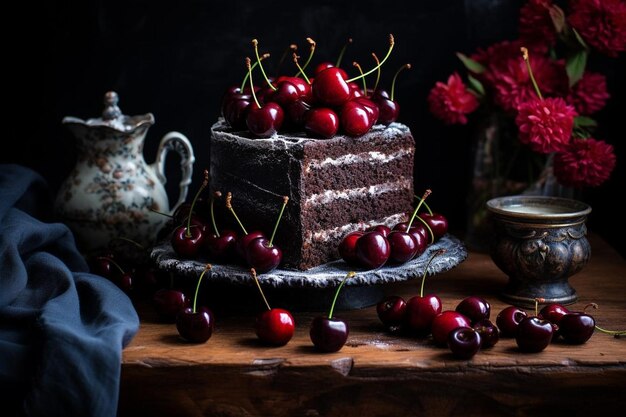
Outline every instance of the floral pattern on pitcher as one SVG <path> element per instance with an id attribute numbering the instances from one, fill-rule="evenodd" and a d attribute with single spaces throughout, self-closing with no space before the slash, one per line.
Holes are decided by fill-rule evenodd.
<path id="1" fill-rule="evenodd" d="M 107 246 L 112 239 L 122 237 L 131 239 L 147 247 L 154 244 L 159 231 L 169 219 L 168 215 L 185 199 L 194 161 L 193 151 L 187 138 L 180 133 L 172 132 L 162 139 L 157 155 L 157 162 L 151 166 L 146 163 L 143 154 L 143 145 L 148 128 L 155 122 L 152 114 L 130 117 L 122 115 L 117 105 L 117 94 L 108 92 L 105 98 L 105 109 L 102 119 L 90 119 L 85 121 L 67 116 L 63 121 L 73 132 L 77 140 L 78 156 L 76 166 L 62 185 L 57 196 L 55 207 L 57 214 L 71 229 L 81 250 L 88 251 Z M 163 159 L 168 150 L 175 150 L 180 153 L 183 176 L 178 203 L 171 210 L 163 182 Z"/>

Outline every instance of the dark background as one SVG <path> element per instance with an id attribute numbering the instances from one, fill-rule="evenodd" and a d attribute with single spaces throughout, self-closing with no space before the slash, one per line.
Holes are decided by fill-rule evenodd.
<path id="1" fill-rule="evenodd" d="M 210 127 L 218 115 L 221 95 L 228 86 L 240 83 L 245 71 L 243 57 L 252 55 L 251 39 L 258 38 L 261 50 L 273 53 L 267 64 L 270 71 L 290 42 L 298 44 L 304 57 L 308 35 L 319 44 L 313 62 L 334 61 L 347 38 L 354 38 L 343 63 L 359 60 L 366 69 L 371 65 L 370 52 L 384 56 L 389 32 L 395 35 L 396 46 L 382 74 L 382 86 L 389 86 L 394 71 L 408 61 L 414 66 L 399 77 L 395 95 L 402 107 L 399 120 L 410 127 L 416 139 L 416 192 L 432 187 L 431 206 L 450 217 L 452 230 L 462 234 L 465 226 L 465 203 L 469 184 L 471 127 L 445 126 L 427 112 L 426 97 L 433 84 L 456 70 L 465 74 L 454 52 L 472 53 L 476 47 L 516 37 L 518 10 L 523 1 L 499 0 L 379 1 L 279 1 L 269 2 L 196 0 L 163 2 L 144 0 L 51 1 L 36 5 L 26 1 L 12 4 L 13 13 L 3 13 L 3 64 L 4 134 L 0 162 L 13 162 L 29 166 L 42 173 L 55 191 L 74 165 L 73 137 L 61 123 L 63 116 L 100 117 L 104 92 L 114 90 L 119 94 L 121 111 L 129 115 L 153 113 L 157 123 L 149 130 L 145 145 L 145 159 L 152 164 L 160 138 L 171 129 L 182 132 L 192 141 L 196 158 L 192 194 L 198 187 L 203 169 L 208 168 Z M 623 196 L 626 173 L 622 123 L 626 100 L 626 58 L 608 59 L 594 55 L 590 66 L 606 74 L 612 99 L 597 118 L 601 126 L 596 136 L 614 144 L 619 161 L 611 179 L 599 188 L 585 191 L 580 197 L 594 207 L 588 226 L 626 254 L 621 206 L 615 201 Z M 167 185 L 171 202 L 176 201 L 178 173 L 176 156 L 167 161 L 171 174 Z"/>

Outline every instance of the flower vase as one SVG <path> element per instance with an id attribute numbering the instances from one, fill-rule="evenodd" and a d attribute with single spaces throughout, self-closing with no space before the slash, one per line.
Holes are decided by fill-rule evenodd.
<path id="1" fill-rule="evenodd" d="M 556 179 L 553 169 L 554 154 L 546 155 L 534 153 L 520 143 L 517 137 L 517 129 L 505 116 L 495 113 L 487 116 L 478 127 L 472 146 L 472 169 L 467 202 L 467 216 L 465 242 L 468 248 L 480 252 L 487 252 L 493 235 L 493 231 L 488 221 L 488 211 L 485 203 L 493 198 L 521 194 L 525 195 L 576 198 L 578 193 L 575 188 L 562 186 Z"/>
<path id="2" fill-rule="evenodd" d="M 502 118 L 495 114 L 491 114 L 480 122 L 473 138 L 471 153 L 472 157 L 471 164 L 471 181 L 467 198 L 467 213 L 465 242 L 469 249 L 481 252 L 487 252 L 491 231 L 487 219 L 488 214 L 486 202 L 495 197 L 520 193 L 527 187 L 527 182 L 513 181 L 504 174 L 502 164 L 508 157 L 503 155 L 504 150 L 502 143 L 509 135 Z"/>

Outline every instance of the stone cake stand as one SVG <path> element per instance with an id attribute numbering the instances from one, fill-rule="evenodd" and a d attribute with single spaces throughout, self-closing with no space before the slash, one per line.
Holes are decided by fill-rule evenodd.
<path id="1" fill-rule="evenodd" d="M 337 287 L 349 271 L 356 271 L 356 276 L 347 280 L 338 298 L 336 309 L 343 310 L 361 308 L 376 304 L 384 295 L 383 286 L 387 284 L 421 278 L 427 263 L 433 253 L 442 248 L 447 251 L 434 259 L 427 270 L 429 276 L 450 270 L 466 259 L 467 251 L 462 242 L 451 234 L 447 234 L 426 249 L 423 254 L 409 262 L 399 265 L 391 265 L 372 270 L 363 270 L 351 268 L 341 259 L 304 271 L 277 269 L 268 273 L 258 275 L 261 286 L 272 307 L 286 308 L 293 311 L 328 311 Z M 224 311 L 256 311 L 263 306 L 261 297 L 248 268 L 237 265 L 212 264 L 212 269 L 205 274 L 202 290 L 202 300 L 213 309 Z M 204 269 L 208 259 L 186 260 L 177 257 L 168 241 L 154 247 L 151 252 L 151 257 L 159 269 L 171 273 L 176 285 L 185 289 L 188 294 L 193 294 L 198 278 Z"/>

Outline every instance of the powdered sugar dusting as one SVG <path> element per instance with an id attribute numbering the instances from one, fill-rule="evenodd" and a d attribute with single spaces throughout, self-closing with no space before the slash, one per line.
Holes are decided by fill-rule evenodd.
<path id="1" fill-rule="evenodd" d="M 288 135 L 276 134 L 269 138 L 257 138 L 247 131 L 232 131 L 224 119 L 221 116 L 216 123 L 211 126 L 212 140 L 235 142 L 241 143 L 249 147 L 255 147 L 267 149 L 284 149 L 296 146 L 303 146 L 305 142 L 322 140 L 331 141 L 340 141 L 353 138 L 343 135 L 337 135 L 330 139 L 319 139 L 307 137 L 304 132 L 291 133 Z M 392 123 L 388 126 L 380 125 L 373 126 L 365 136 L 371 133 L 376 133 L 379 137 L 386 141 L 392 141 L 405 134 L 410 132 L 408 126 L 398 123 Z"/>

